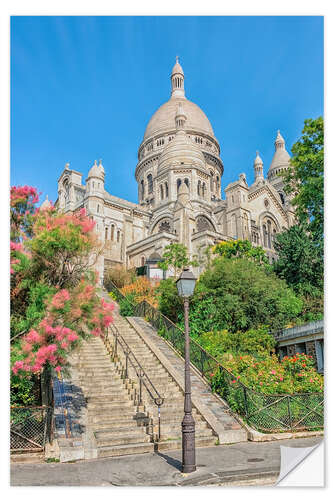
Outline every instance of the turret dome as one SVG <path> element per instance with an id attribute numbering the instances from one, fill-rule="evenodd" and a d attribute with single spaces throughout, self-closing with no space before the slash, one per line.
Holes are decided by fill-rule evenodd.
<path id="1" fill-rule="evenodd" d="M 275 152 L 270 166 L 268 172 L 267 176 L 270 181 L 278 175 L 279 171 L 287 169 L 290 165 L 290 156 L 285 147 L 285 141 L 278 129 L 277 136 L 275 142 Z"/>
<path id="2" fill-rule="evenodd" d="M 96 159 L 93 165 L 90 169 L 88 175 L 88 179 L 91 177 L 95 177 L 104 180 L 104 175 L 105 173 L 104 168 L 100 159 L 100 162 L 97 166 L 97 161 Z"/>

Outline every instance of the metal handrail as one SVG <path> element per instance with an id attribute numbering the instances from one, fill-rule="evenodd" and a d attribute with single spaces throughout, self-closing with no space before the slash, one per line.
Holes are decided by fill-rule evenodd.
<path id="1" fill-rule="evenodd" d="M 108 337 L 109 332 L 111 331 L 115 339 L 113 349 L 112 348 L 114 357 L 117 357 L 117 350 L 119 345 L 121 347 L 125 357 L 125 367 L 123 373 L 123 377 L 127 380 L 129 372 L 129 363 L 132 367 L 139 381 L 139 389 L 138 400 L 136 397 L 136 389 L 135 392 L 135 401 L 140 407 L 142 404 L 143 385 L 154 402 L 158 409 L 158 440 L 160 440 L 161 432 L 160 409 L 166 399 L 160 395 L 160 394 L 149 377 L 144 369 L 139 362 L 124 338 L 120 333 L 117 327 L 113 324 L 111 324 L 108 329 L 107 333 L 107 337 L 104 337 L 104 342 L 110 344 L 110 341 Z"/>

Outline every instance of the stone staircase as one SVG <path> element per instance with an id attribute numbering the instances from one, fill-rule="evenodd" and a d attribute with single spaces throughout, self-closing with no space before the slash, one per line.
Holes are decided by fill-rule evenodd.
<path id="1" fill-rule="evenodd" d="M 104 457 L 149 452 L 154 451 L 154 445 L 151 441 L 151 437 L 148 433 L 147 419 L 141 407 L 135 406 L 131 396 L 131 392 L 126 381 L 121 379 L 119 372 L 119 364 L 113 363 L 101 339 L 97 338 L 83 344 L 78 354 L 79 361 L 77 365 L 83 392 L 86 399 L 88 412 L 86 425 L 94 437 L 97 450 L 97 457 Z"/>
<path id="2" fill-rule="evenodd" d="M 157 446 L 158 450 L 176 449 L 181 447 L 181 424 L 184 413 L 184 393 L 157 357 L 129 323 L 126 319 L 121 317 L 116 310 L 114 313 L 114 324 L 130 348 L 153 383 L 160 395 L 165 399 L 160 411 L 161 425 L 161 436 Z M 196 425 L 196 446 L 200 447 L 216 445 L 217 437 L 207 423 L 202 415 L 193 407 L 193 415 Z M 150 396 L 144 390 L 144 408 L 148 417 L 153 423 L 153 430 L 155 437 L 158 432 L 158 408 Z"/>

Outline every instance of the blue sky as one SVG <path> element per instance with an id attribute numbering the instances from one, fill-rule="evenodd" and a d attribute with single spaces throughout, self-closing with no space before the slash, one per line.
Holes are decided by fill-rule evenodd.
<path id="1" fill-rule="evenodd" d="M 57 181 L 66 162 L 86 176 L 95 159 L 101 158 L 106 172 L 106 189 L 114 195 L 137 202 L 137 187 L 134 175 L 138 149 L 151 114 L 170 97 L 170 73 L 177 54 L 184 69 L 186 96 L 200 106 L 208 116 L 220 145 L 225 169 L 222 181 L 222 188 L 237 178 L 239 173 L 245 172 L 249 183 L 253 181 L 253 162 L 257 148 L 263 160 L 266 173 L 273 155 L 276 130 L 280 129 L 289 150 L 300 135 L 305 118 L 323 115 L 323 17 L 238 17 L 11 17 L 11 184 L 29 184 L 37 187 L 54 202 L 57 196 Z"/>

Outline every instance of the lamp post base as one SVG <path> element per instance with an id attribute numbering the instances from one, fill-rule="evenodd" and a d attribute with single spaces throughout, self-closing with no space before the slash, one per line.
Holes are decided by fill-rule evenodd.
<path id="1" fill-rule="evenodd" d="M 182 423 L 182 473 L 190 473 L 196 471 L 195 448 L 195 422 L 191 413 L 185 413 Z"/>

